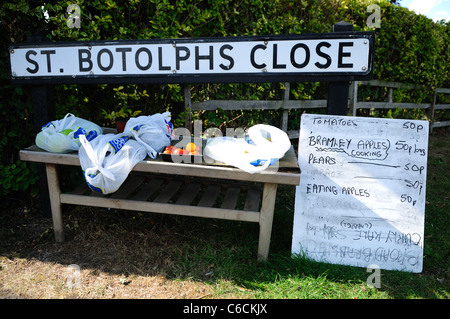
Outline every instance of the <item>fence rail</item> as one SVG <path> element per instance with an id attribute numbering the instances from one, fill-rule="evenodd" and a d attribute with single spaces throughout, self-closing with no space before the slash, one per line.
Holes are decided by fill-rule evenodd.
<path id="1" fill-rule="evenodd" d="M 450 121 L 435 122 L 435 110 L 450 109 L 450 104 L 436 104 L 437 94 L 450 94 L 450 88 L 436 88 L 434 92 L 433 101 L 430 103 L 403 103 L 393 102 L 393 90 L 395 89 L 402 88 L 410 90 L 419 89 L 423 89 L 424 87 L 419 85 L 394 82 L 389 82 L 378 80 L 373 80 L 369 81 L 354 81 L 350 87 L 349 98 L 349 108 L 352 112 L 352 115 L 356 116 L 356 109 L 394 109 L 398 108 L 403 109 L 427 109 L 430 123 L 430 129 L 441 127 L 450 126 Z M 357 100 L 358 85 L 367 85 L 377 87 L 384 87 L 388 88 L 388 101 L 384 102 L 366 102 Z"/>
<path id="2" fill-rule="evenodd" d="M 450 104 L 436 104 L 437 94 L 450 94 L 450 88 L 435 88 L 433 100 L 431 103 L 405 103 L 393 102 L 393 90 L 400 88 L 411 90 L 424 88 L 419 85 L 377 80 L 371 80 L 369 81 L 355 81 L 351 83 L 349 90 L 349 97 L 348 104 L 349 114 L 356 116 L 357 109 L 427 109 L 430 123 L 430 130 L 437 127 L 441 127 L 450 126 L 450 121 L 445 121 L 435 122 L 435 110 L 450 109 Z M 190 97 L 190 87 L 185 87 L 185 107 L 191 111 L 206 110 L 215 110 L 219 108 L 225 110 L 283 110 L 280 127 L 292 138 L 298 138 L 299 131 L 288 131 L 288 109 L 314 109 L 327 107 L 327 100 L 289 100 L 290 86 L 290 82 L 285 82 L 285 92 L 282 100 L 211 100 L 199 102 L 191 102 Z M 388 88 L 388 100 L 384 102 L 364 101 L 357 101 L 358 88 L 360 85 L 367 85 L 377 87 L 384 87 Z M 190 121 L 190 116 L 186 124 Z"/>

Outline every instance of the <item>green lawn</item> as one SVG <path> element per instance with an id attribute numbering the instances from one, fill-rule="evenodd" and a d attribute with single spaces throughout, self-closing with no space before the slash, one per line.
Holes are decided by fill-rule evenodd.
<path id="1" fill-rule="evenodd" d="M 380 289 L 369 287 L 367 283 L 369 272 L 364 268 L 328 264 L 315 262 L 302 258 L 291 258 L 290 250 L 292 231 L 293 207 L 295 191 L 293 187 L 279 187 L 269 260 L 262 264 L 255 261 L 258 229 L 256 225 L 233 222 L 207 222 L 200 226 L 202 230 L 198 236 L 193 236 L 192 242 L 186 242 L 183 246 L 184 253 L 173 276 L 180 278 L 187 276 L 208 281 L 214 288 L 214 297 L 225 297 L 229 294 L 240 297 L 249 298 L 419 298 L 449 298 L 449 265 L 450 241 L 448 228 L 449 224 L 450 191 L 450 135 L 447 130 L 436 131 L 430 138 L 429 145 L 425 231 L 424 271 L 418 274 L 396 271 L 381 270 Z"/>

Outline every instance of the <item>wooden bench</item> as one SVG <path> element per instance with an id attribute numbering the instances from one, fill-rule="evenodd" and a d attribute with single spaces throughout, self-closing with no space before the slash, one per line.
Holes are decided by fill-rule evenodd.
<path id="1" fill-rule="evenodd" d="M 370 79 L 372 74 L 373 46 L 373 32 L 351 32 L 351 25 L 341 23 L 334 26 L 334 32 L 326 34 L 252 37 L 121 41 L 106 41 L 63 43 L 29 43 L 10 47 L 12 82 L 19 84 L 31 84 L 36 132 L 44 124 L 54 119 L 54 105 L 52 101 L 52 85 L 63 83 L 180 83 L 184 84 L 201 83 L 318 81 L 330 81 L 330 93 L 327 104 L 328 114 L 347 114 L 348 81 Z M 150 212 L 253 222 L 259 223 L 258 260 L 265 260 L 268 256 L 276 195 L 278 185 L 299 185 L 300 172 L 293 147 L 279 162 L 279 166 L 257 174 L 249 174 L 239 169 L 218 163 L 176 163 L 147 158 L 136 165 L 126 181 L 114 194 L 104 196 L 90 191 L 85 182 L 70 192 L 61 191 L 57 166 L 64 165 L 79 166 L 78 153 L 53 154 L 32 146 L 19 152 L 21 160 L 42 163 L 41 196 L 45 198 L 47 186 L 56 241 L 64 242 L 64 230 L 61 204 L 83 205 Z M 321 59 L 314 61 L 319 67 L 303 70 L 310 58 L 296 56 L 298 49 L 307 52 L 317 52 Z M 291 54 L 283 58 L 277 48 L 285 45 L 291 45 Z M 367 51 L 365 56 L 356 56 L 349 48 L 354 46 Z M 71 67 L 65 63 L 71 59 L 71 55 L 76 62 Z M 189 60 L 193 56 L 190 68 L 182 68 Z M 326 53 L 324 48 L 337 47 L 333 52 Z M 337 69 L 329 70 L 325 67 L 328 63 Z M 173 54 L 172 65 L 166 58 Z M 359 61 L 357 66 L 353 67 L 353 61 Z"/>
<path id="2" fill-rule="evenodd" d="M 62 204 L 70 204 L 161 213 L 244 221 L 260 223 L 260 231 L 258 253 L 258 260 L 266 259 L 268 254 L 276 194 L 278 184 L 299 185 L 299 171 L 295 154 L 292 148 L 289 153 L 280 163 L 280 167 L 284 167 L 285 172 L 279 171 L 275 173 L 269 171 L 255 175 L 249 174 L 238 169 L 221 165 L 191 164 L 167 162 L 159 158 L 153 160 L 149 158 L 137 164 L 124 184 L 113 194 L 104 196 L 90 190 L 85 182 L 69 193 L 62 193 L 59 184 L 58 165 L 70 165 L 79 166 L 78 153 L 64 154 L 53 154 L 33 146 L 20 152 L 20 160 L 45 163 L 56 242 L 64 242 L 64 236 L 62 214 Z M 239 200 L 244 201 L 240 206 Z"/>

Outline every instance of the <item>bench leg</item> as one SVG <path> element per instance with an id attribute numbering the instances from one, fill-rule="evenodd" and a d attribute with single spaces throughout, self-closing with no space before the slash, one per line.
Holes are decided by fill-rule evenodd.
<path id="1" fill-rule="evenodd" d="M 258 251 L 258 261 L 264 261 L 267 259 L 269 251 L 273 219 L 275 203 L 277 188 L 277 184 L 265 183 L 263 190 L 262 202 L 260 216 L 260 229 Z"/>
<path id="2" fill-rule="evenodd" d="M 64 233 L 62 217 L 62 209 L 60 200 L 60 196 L 61 192 L 59 182 L 57 167 L 57 165 L 53 164 L 46 164 L 46 169 L 49 192 L 50 202 L 52 214 L 53 223 L 55 238 L 56 242 L 60 243 L 64 242 Z"/>

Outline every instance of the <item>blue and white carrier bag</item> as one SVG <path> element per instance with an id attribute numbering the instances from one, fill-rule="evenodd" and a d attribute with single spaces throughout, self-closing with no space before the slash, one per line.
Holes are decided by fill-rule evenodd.
<path id="1" fill-rule="evenodd" d="M 85 135 L 80 135 L 81 146 L 78 153 L 82 170 L 88 186 L 95 191 L 104 194 L 114 193 L 124 182 L 135 165 L 146 157 L 147 151 L 143 145 L 131 138 L 129 134 L 107 134 L 99 136 L 90 142 L 87 139 Z"/>
<path id="2" fill-rule="evenodd" d="M 36 135 L 35 142 L 37 146 L 49 152 L 58 153 L 66 153 L 79 150 L 80 146 L 79 136 L 84 134 L 89 142 L 103 133 L 101 127 L 94 123 L 76 116 L 70 113 L 68 113 L 63 119 L 52 121 L 43 126 L 40 132 Z"/>

